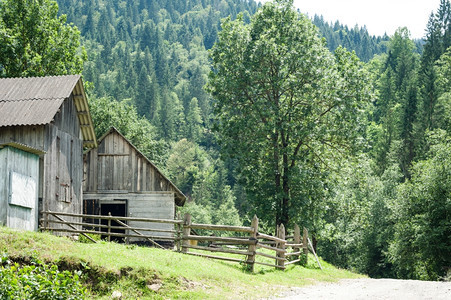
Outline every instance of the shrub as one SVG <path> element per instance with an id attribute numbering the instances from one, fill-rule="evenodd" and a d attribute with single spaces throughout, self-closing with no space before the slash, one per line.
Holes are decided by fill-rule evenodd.
<path id="1" fill-rule="evenodd" d="M 21 266 L 17 263 L 12 263 L 6 254 L 2 254 L 1 258 L 0 279 L 0 299 L 4 300 L 11 299 L 44 299 L 49 300 L 58 299 L 85 299 L 85 289 L 79 281 L 80 271 L 73 273 L 66 271 L 60 272 L 57 266 L 44 264 L 39 261 L 35 261 L 30 265 Z"/>

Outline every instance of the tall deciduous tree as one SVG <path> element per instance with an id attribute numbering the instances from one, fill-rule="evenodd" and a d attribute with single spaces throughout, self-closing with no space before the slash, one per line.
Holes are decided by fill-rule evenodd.
<path id="1" fill-rule="evenodd" d="M 238 160 L 242 177 L 245 181 L 247 192 L 261 216 L 270 224 L 288 224 L 302 200 L 294 188 L 302 184 L 302 164 L 315 164 L 328 161 L 324 154 L 331 150 L 340 153 L 359 132 L 358 112 L 370 96 L 368 82 L 356 56 L 339 47 L 333 56 L 327 49 L 323 40 L 319 38 L 317 28 L 304 16 L 296 12 L 291 0 L 276 0 L 265 4 L 253 17 L 247 26 L 239 16 L 235 22 L 229 18 L 224 21 L 216 43 L 210 52 L 214 69 L 210 75 L 208 89 L 216 100 L 215 111 L 223 148 L 227 154 Z"/>
<path id="2" fill-rule="evenodd" d="M 55 1 L 47 0 L 2 0 L 0 4 L 0 77 L 34 76 L 72 74 L 81 74 L 83 67 L 83 62 L 86 58 L 86 54 L 80 46 L 79 40 L 80 34 L 77 28 L 66 23 L 66 15 L 58 16 L 58 6 Z"/>

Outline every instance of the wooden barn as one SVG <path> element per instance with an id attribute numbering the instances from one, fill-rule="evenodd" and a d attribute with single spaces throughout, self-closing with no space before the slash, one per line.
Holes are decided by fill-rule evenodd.
<path id="1" fill-rule="evenodd" d="M 119 132 L 113 126 L 98 142 L 98 148 L 92 149 L 85 153 L 84 168 L 84 214 L 107 215 L 142 218 L 163 219 L 175 219 L 176 206 L 183 206 L 185 202 L 185 195 L 166 177 L 161 173 L 159 169 Z M 129 221 L 129 226 L 143 228 L 173 230 L 173 224 L 148 223 Z M 167 237 L 171 233 L 163 232 L 154 232 L 155 236 Z M 139 242 L 141 239 L 133 238 L 130 242 Z M 141 232 L 147 235 L 148 232 Z"/>
<path id="2" fill-rule="evenodd" d="M 62 76 L 0 79 L 0 224 L 17 228 L 36 230 L 38 222 L 38 210 L 59 212 L 82 213 L 83 149 L 97 146 L 94 130 L 81 77 L 77 75 Z M 53 228 L 60 225 L 52 224 Z"/>

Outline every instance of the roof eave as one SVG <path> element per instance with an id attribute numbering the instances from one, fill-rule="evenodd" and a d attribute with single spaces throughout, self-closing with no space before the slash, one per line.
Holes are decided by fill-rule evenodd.
<path id="1" fill-rule="evenodd" d="M 72 93 L 73 93 L 74 103 L 76 107 L 81 131 L 83 136 L 83 146 L 87 148 L 95 148 L 98 146 L 93 124 L 86 95 L 81 77 L 80 77 L 75 86 Z"/>

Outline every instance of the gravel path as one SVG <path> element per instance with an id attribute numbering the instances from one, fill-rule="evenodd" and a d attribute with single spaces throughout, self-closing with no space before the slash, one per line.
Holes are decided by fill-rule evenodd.
<path id="1" fill-rule="evenodd" d="M 384 279 L 368 279 L 350 279 L 342 280 L 337 283 L 322 283 L 300 288 L 293 288 L 291 291 L 272 299 L 287 300 L 301 299 L 304 300 L 341 300 L 339 299 L 354 300 L 360 299 L 369 300 L 402 300 L 406 299 L 411 300 L 429 299 L 438 300 L 451 300 L 451 282 L 439 282 L 408 280 Z"/>

